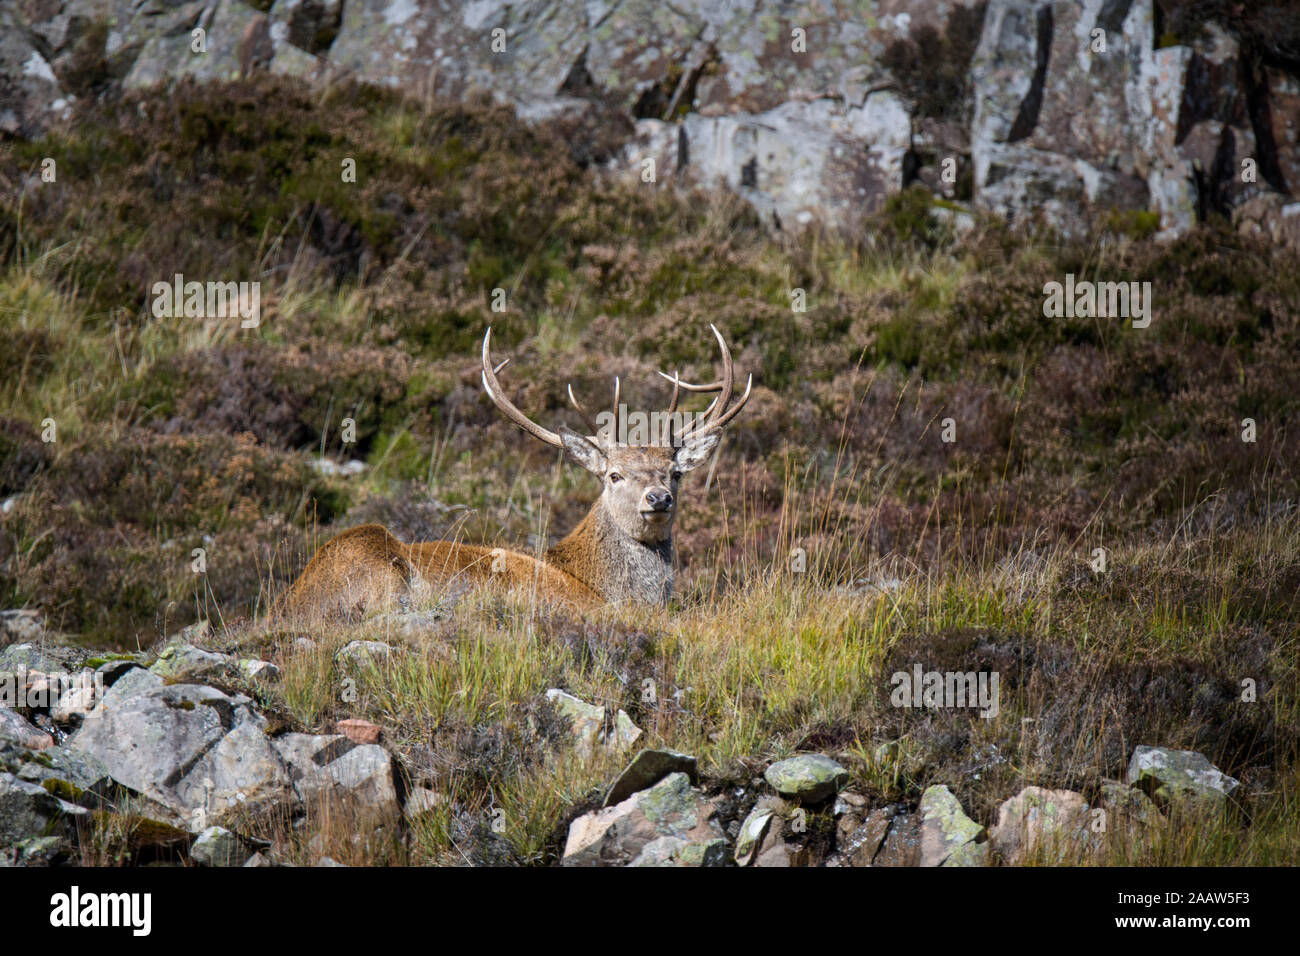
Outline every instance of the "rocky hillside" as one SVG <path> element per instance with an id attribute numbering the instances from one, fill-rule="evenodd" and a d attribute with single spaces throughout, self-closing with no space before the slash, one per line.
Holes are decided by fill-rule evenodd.
<path id="1" fill-rule="evenodd" d="M 1300 805 L 1300 431 L 1300 253 L 1292 243 L 1295 34 L 1277 5 L 1200 3 L 776 4 L 290 3 L 0 2 L 0 704 L 0 860 L 23 863 L 911 865 L 1074 863 L 1237 865 L 1293 862 Z M 481 392 L 478 348 L 489 323 L 513 400 L 541 423 L 578 425 L 565 385 L 599 403 L 617 375 L 632 407 L 666 404 L 662 368 L 701 382 L 716 377 L 713 322 L 756 387 L 713 466 L 686 477 L 677 534 L 681 570 L 672 607 L 576 614 L 493 588 L 435 597 L 399 612 L 299 628 L 266 621 L 267 606 L 330 534 L 376 520 L 407 541 L 448 537 L 531 550 L 555 542 L 591 505 L 595 484 L 501 418 Z M 257 320 L 157 307 L 175 279 L 257 284 Z M 1078 307 L 1093 284 L 1134 283 L 1145 306 L 1126 315 Z M 984 687 L 983 705 L 911 694 L 934 674 Z"/>
<path id="2" fill-rule="evenodd" d="M 795 231 L 814 222 L 860 230 L 866 214 L 915 181 L 946 199 L 1020 221 L 1039 216 L 1056 231 L 1075 235 L 1119 212 L 1144 228 L 1177 235 L 1210 215 L 1221 215 L 1277 241 L 1298 242 L 1300 174 L 1300 16 L 1288 0 L 1243 4 L 1214 0 L 887 0 L 831 0 L 809 3 L 625 0 L 579 4 L 553 0 L 511 3 L 459 0 L 199 0 L 159 3 L 140 0 L 4 0 L 0 8 L 6 36 L 0 49 L 1 131 L 30 138 L 86 104 L 185 78 L 228 80 L 266 73 L 303 78 L 320 87 L 355 79 L 417 98 L 488 99 L 510 105 L 527 121 L 564 118 L 596 159 L 634 176 L 651 175 L 662 184 L 723 186 L 745 198 L 772 226 Z"/>

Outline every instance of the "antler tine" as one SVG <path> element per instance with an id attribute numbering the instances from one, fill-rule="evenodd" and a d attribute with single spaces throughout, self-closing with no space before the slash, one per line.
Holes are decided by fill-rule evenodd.
<path id="1" fill-rule="evenodd" d="M 571 384 L 568 384 L 567 390 L 570 401 L 573 406 L 580 414 L 590 429 L 593 436 L 599 435 L 599 430 L 597 424 L 575 397 Z"/>
<path id="2" fill-rule="evenodd" d="M 674 386 L 673 391 L 667 412 L 669 416 L 673 415 L 677 409 L 679 401 L 681 388 L 681 381 L 679 377 L 679 371 L 675 371 L 672 380 Z"/>
<path id="3" fill-rule="evenodd" d="M 660 370 L 656 372 L 666 380 L 680 386 L 682 390 L 697 393 L 717 392 L 721 390 L 723 384 L 721 380 L 706 384 L 693 384 L 677 378 L 676 375 L 670 376 Z"/>
<path id="4" fill-rule="evenodd" d="M 615 376 L 613 403 L 613 429 L 611 441 L 617 442 L 621 433 L 620 411 L 621 389 L 620 376 Z"/>
<path id="5" fill-rule="evenodd" d="M 706 422 L 712 423 L 715 417 L 726 412 L 731 398 L 733 386 L 733 365 L 731 356 L 725 340 L 714 324 L 709 324 L 720 346 L 723 369 L 720 377 L 723 387 L 719 395 L 715 410 Z"/>
<path id="6" fill-rule="evenodd" d="M 537 438 L 553 446 L 562 447 L 563 442 L 559 435 L 544 428 L 527 418 L 505 395 L 495 374 L 508 363 L 508 359 L 494 368 L 490 356 L 490 338 L 491 330 L 489 325 L 484 337 L 482 351 L 482 381 L 485 391 L 493 402 L 506 417 Z"/>
<path id="7" fill-rule="evenodd" d="M 742 396 L 734 406 L 729 405 L 733 389 L 733 364 L 729 349 L 720 332 L 711 324 L 710 326 L 720 346 L 723 368 L 721 380 L 715 384 L 719 395 L 694 426 L 687 428 L 674 437 L 679 442 L 688 437 L 697 437 L 718 430 L 732 420 L 749 399 L 752 391 L 752 374 L 748 376 L 746 388 Z M 691 389 L 696 391 L 715 390 L 714 387 L 697 387 Z"/>

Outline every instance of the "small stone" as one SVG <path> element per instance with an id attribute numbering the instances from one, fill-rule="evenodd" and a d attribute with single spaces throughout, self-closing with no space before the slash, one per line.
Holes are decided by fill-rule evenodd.
<path id="1" fill-rule="evenodd" d="M 747 866 L 753 859 L 761 844 L 775 814 L 772 809 L 755 807 L 745 819 L 737 836 L 734 858 L 738 866 Z"/>
<path id="2" fill-rule="evenodd" d="M 818 802 L 831 796 L 848 782 L 849 772 L 835 761 L 821 754 L 806 754 L 783 760 L 768 767 L 764 777 L 780 794 L 808 802 Z"/>
<path id="3" fill-rule="evenodd" d="M 355 640 L 347 644 L 337 653 L 336 658 L 339 662 L 350 662 L 356 664 L 380 664 L 387 660 L 393 650 L 392 646 L 384 642 Z"/>
<path id="4" fill-rule="evenodd" d="M 211 826 L 204 830 L 196 839 L 190 851 L 190 858 L 201 866 L 220 867 L 241 867 L 249 860 L 251 855 L 239 837 L 227 829 L 217 826 Z"/>
<path id="5" fill-rule="evenodd" d="M 281 674 L 279 667 L 271 662 L 251 659 L 241 659 L 237 662 L 241 673 L 247 678 L 253 680 L 260 680 L 270 682 L 279 681 Z"/>

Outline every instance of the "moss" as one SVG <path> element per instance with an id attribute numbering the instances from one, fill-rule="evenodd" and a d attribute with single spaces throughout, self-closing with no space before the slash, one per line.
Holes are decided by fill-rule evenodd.
<path id="1" fill-rule="evenodd" d="M 1137 239 L 1143 239 L 1153 235 L 1160 229 L 1160 216 L 1158 212 L 1143 210 L 1128 210 L 1112 209 L 1107 215 L 1105 228 L 1111 232 Z"/>
<path id="2" fill-rule="evenodd" d="M 78 803 L 85 793 L 82 789 L 67 781 L 51 777 L 42 781 L 42 786 L 51 794 L 69 803 Z"/>

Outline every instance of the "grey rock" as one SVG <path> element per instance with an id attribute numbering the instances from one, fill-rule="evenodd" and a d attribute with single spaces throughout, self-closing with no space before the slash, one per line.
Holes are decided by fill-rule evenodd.
<path id="1" fill-rule="evenodd" d="M 937 785 L 927 788 L 923 793 L 918 812 L 920 820 L 920 854 L 919 865 L 924 867 L 953 866 L 981 866 L 987 864 L 989 847 L 985 839 L 985 828 L 967 816 L 956 798 L 946 786 Z"/>
<path id="2" fill-rule="evenodd" d="M 652 786 L 668 774 L 678 772 L 687 774 L 692 783 L 699 783 L 696 757 L 670 750 L 644 749 L 638 753 L 610 787 L 601 806 L 607 807 L 622 802 L 634 793 Z"/>
<path id="3" fill-rule="evenodd" d="M 242 659 L 238 661 L 239 672 L 249 679 L 270 682 L 278 681 L 281 676 L 280 668 L 276 665 L 267 661 L 247 659 Z"/>
<path id="4" fill-rule="evenodd" d="M 0 707 L 0 740 L 10 741 L 20 747 L 32 750 L 43 750 L 53 746 L 54 742 L 50 734 L 38 729 L 16 711 L 6 707 Z"/>
<path id="5" fill-rule="evenodd" d="M 67 838 L 75 835 L 75 821 L 89 818 L 89 811 L 56 797 L 43 787 L 20 779 L 13 774 L 0 772 L 0 846 L 10 846 L 30 838 L 49 836 Z"/>
<path id="6" fill-rule="evenodd" d="M 820 754 L 805 754 L 783 760 L 769 766 L 764 774 L 766 779 L 781 795 L 809 802 L 818 802 L 835 794 L 848 782 L 849 774 L 845 768 L 830 758 Z"/>
<path id="7" fill-rule="evenodd" d="M 28 609 L 12 609 L 0 611 L 0 637 L 12 646 L 19 643 L 31 644 L 40 640 L 45 632 L 44 622 L 39 612 Z M 5 655 L 0 655 L 0 670 L 4 670 Z"/>
<path id="8" fill-rule="evenodd" d="M 1240 784 L 1237 780 L 1223 773 L 1200 753 L 1140 745 L 1134 750 L 1127 772 L 1127 783 L 1139 788 L 1155 799 L 1167 802 L 1183 800 L 1203 800 L 1216 803 L 1224 801 Z"/>
<path id="9" fill-rule="evenodd" d="M 221 823 L 233 813 L 258 812 L 281 804 L 292 795 L 289 777 L 264 732 L 265 721 L 242 695 L 231 697 L 210 687 L 182 684 L 145 688 L 122 686 L 132 679 L 133 671 L 114 685 L 67 743 L 68 748 L 90 754 L 104 764 L 113 779 L 157 804 L 164 822 L 197 830 Z"/>
<path id="10" fill-rule="evenodd" d="M 736 864 L 743 867 L 749 864 L 758 853 L 776 812 L 770 807 L 755 807 L 744 820 L 737 835 L 734 856 Z"/>
<path id="11" fill-rule="evenodd" d="M 673 773 L 649 789 L 634 794 L 622 803 L 581 816 L 571 823 L 562 861 L 563 866 L 674 865 L 684 866 L 717 866 L 726 863 L 725 836 L 713 815 L 712 806 L 692 787 L 686 773 Z"/>
<path id="12" fill-rule="evenodd" d="M 606 709 L 602 706 L 590 704 L 560 689 L 547 689 L 546 698 L 568 722 L 580 754 L 589 755 L 598 747 L 608 750 L 619 751 L 628 749 L 643 733 L 623 710 L 618 710 L 614 716 L 611 727 L 607 727 Z"/>
<path id="13" fill-rule="evenodd" d="M 447 801 L 446 796 L 430 789 L 421 787 L 415 787 L 407 795 L 403 810 L 404 814 L 408 820 L 412 820 L 421 815 L 432 811 L 446 805 Z"/>
<path id="14" fill-rule="evenodd" d="M 337 793 L 345 794 L 363 806 L 394 817 L 400 813 L 394 775 L 394 766 L 388 751 L 378 745 L 358 745 L 343 735 L 311 735 L 292 733 L 276 739 L 274 745 L 288 772 L 297 795 L 305 803 L 317 802 Z"/>
<path id="15" fill-rule="evenodd" d="M 91 809 L 97 809 L 118 799 L 121 789 L 111 777 L 106 767 L 91 755 L 60 745 L 43 750 L 37 758 L 23 764 L 16 773 L 20 779 L 52 788 L 66 799 Z"/>
<path id="16" fill-rule="evenodd" d="M 242 867 L 252 855 L 239 837 L 230 831 L 218 826 L 212 826 L 202 831 L 195 840 L 190 849 L 190 858 L 199 865 L 210 867 Z"/>

